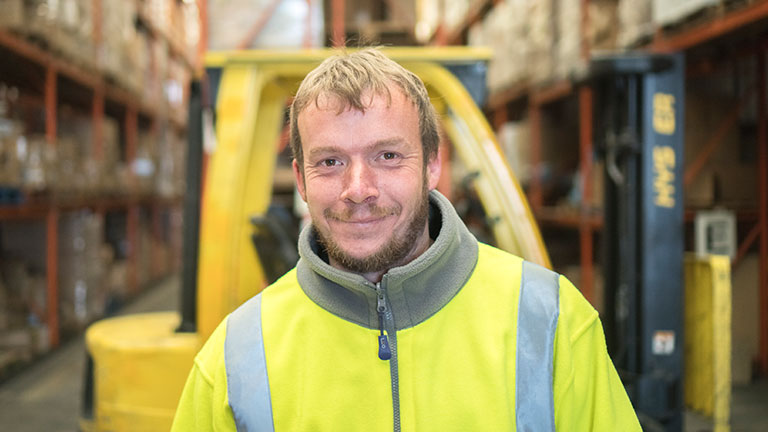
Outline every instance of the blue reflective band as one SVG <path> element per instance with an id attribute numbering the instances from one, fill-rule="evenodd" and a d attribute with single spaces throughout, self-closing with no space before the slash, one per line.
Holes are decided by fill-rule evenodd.
<path id="1" fill-rule="evenodd" d="M 257 295 L 241 306 L 229 316 L 227 323 L 225 346 L 225 362 L 229 402 L 238 431 L 263 432 L 274 432 L 270 392 L 266 364 L 261 322 L 261 295 Z"/>
<path id="2" fill-rule="evenodd" d="M 516 425 L 518 431 L 555 431 L 553 383 L 553 361 L 554 341 L 559 311 L 559 275 L 547 269 L 525 261 L 523 265 L 518 315 L 516 362 Z"/>

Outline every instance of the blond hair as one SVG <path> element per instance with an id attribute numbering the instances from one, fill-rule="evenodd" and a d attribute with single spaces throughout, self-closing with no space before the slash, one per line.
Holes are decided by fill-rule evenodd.
<path id="1" fill-rule="evenodd" d="M 317 104 L 320 97 L 331 96 L 339 102 L 339 114 L 348 108 L 364 112 L 372 103 L 374 96 L 384 96 L 391 104 L 391 85 L 396 85 L 417 109 L 419 117 L 419 126 L 425 163 L 438 155 L 439 136 L 437 115 L 430 101 L 425 85 L 417 76 L 389 58 L 376 48 L 367 48 L 350 52 L 343 51 L 326 59 L 304 78 L 291 105 L 290 112 L 290 143 L 294 158 L 303 173 L 303 153 L 300 135 L 298 129 L 298 116 L 309 103 Z"/>

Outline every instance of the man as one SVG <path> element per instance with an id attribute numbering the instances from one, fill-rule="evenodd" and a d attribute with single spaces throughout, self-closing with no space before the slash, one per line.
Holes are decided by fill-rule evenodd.
<path id="1" fill-rule="evenodd" d="M 607 353 L 598 314 L 566 279 L 505 252 L 476 242 L 446 199 L 434 190 L 440 174 L 437 118 L 422 81 L 373 48 L 330 57 L 304 79 L 291 106 L 291 143 L 294 156 L 293 168 L 301 197 L 307 202 L 312 222 L 300 235 L 298 266 L 237 310 L 220 325 L 198 355 L 181 398 L 174 425 L 175 430 L 316 431 L 387 430 L 423 431 L 574 430 L 625 431 L 640 430 L 637 419 Z"/>

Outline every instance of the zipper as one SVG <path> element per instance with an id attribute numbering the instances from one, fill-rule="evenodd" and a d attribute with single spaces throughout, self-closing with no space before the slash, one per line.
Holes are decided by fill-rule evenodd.
<path id="1" fill-rule="evenodd" d="M 391 347 L 390 349 L 388 338 L 384 330 L 384 321 L 385 323 L 387 309 L 385 292 L 379 281 L 375 286 L 377 297 L 377 310 L 380 334 L 378 338 L 378 355 L 381 360 L 391 360 Z"/>
<path id="2" fill-rule="evenodd" d="M 399 383 L 397 357 L 397 341 L 396 332 L 393 315 L 389 306 L 386 291 L 386 287 L 387 275 L 384 275 L 381 282 L 375 283 L 375 289 L 377 297 L 377 312 L 379 320 L 378 355 L 381 360 L 390 361 L 391 384 L 393 405 L 393 423 L 395 432 L 400 432 L 399 391 Z"/>

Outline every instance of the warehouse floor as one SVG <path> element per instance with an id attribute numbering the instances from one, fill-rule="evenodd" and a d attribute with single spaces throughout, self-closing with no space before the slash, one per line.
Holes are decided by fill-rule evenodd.
<path id="1" fill-rule="evenodd" d="M 77 431 L 85 356 L 83 337 L 66 344 L 47 357 L 28 368 L 19 375 L 0 385 L 0 429 L 19 432 L 46 431 L 50 432 L 67 431 Z M 735 432 L 768 431 L 768 380 L 762 380 L 752 385 L 733 388 L 732 424 L 730 429 Z M 120 312 L 125 313 L 145 312 L 177 309 L 178 301 L 179 277 L 171 277 L 149 290 Z M 713 430 L 712 424 L 705 418 L 693 413 L 686 413 L 686 432 L 701 432 Z"/>

